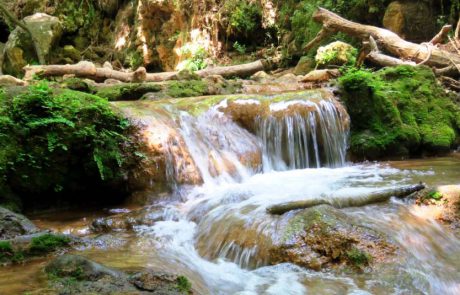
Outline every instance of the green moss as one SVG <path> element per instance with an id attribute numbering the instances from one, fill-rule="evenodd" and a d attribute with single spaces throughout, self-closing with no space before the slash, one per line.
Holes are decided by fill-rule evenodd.
<path id="1" fill-rule="evenodd" d="M 207 84 L 203 81 L 199 80 L 193 80 L 189 81 L 174 81 L 169 84 L 166 92 L 169 96 L 174 98 L 187 97 L 192 97 L 206 95 L 208 92 L 208 88 Z"/>
<path id="2" fill-rule="evenodd" d="M 191 284 L 189 280 L 184 276 L 179 276 L 177 279 L 177 286 L 178 290 L 185 293 L 189 293 L 191 290 L 192 285 Z"/>
<path id="3" fill-rule="evenodd" d="M 145 94 L 151 92 L 158 92 L 162 89 L 160 85 L 155 84 L 143 83 L 134 83 L 130 84 L 127 84 L 104 86 L 98 88 L 95 94 L 100 97 L 108 99 L 109 101 L 130 100 L 137 100 L 141 98 Z"/>
<path id="4" fill-rule="evenodd" d="M 5 241 L 0 241 L 0 262 L 3 262 L 8 259 L 14 255 L 14 252 L 10 243 L 11 242 Z"/>
<path id="5" fill-rule="evenodd" d="M 69 245 L 71 241 L 69 237 L 64 236 L 60 235 L 49 234 L 45 234 L 38 237 L 32 238 L 30 249 L 30 252 L 34 254 L 42 254 L 51 252 L 55 250 Z"/>
<path id="6" fill-rule="evenodd" d="M 352 69 L 347 72 L 338 80 L 344 93 L 342 98 L 346 105 L 352 121 L 351 150 L 355 155 L 371 159 L 389 155 L 404 155 L 417 154 L 424 151 L 434 153 L 448 151 L 452 146 L 459 131 L 458 116 L 460 110 L 438 84 L 431 70 L 425 67 L 400 66 L 398 67 L 386 68 L 374 73 L 369 71 Z"/>
<path id="7" fill-rule="evenodd" d="M 347 251 L 346 255 L 350 263 L 355 266 L 360 267 L 364 266 L 369 265 L 372 260 L 372 256 L 370 254 L 355 247 L 354 246 L 351 250 Z"/>
<path id="8" fill-rule="evenodd" d="M 123 182 L 125 173 L 132 163 L 133 144 L 129 137 L 133 128 L 127 120 L 113 110 L 106 99 L 80 92 L 63 89 L 53 89 L 43 82 L 22 90 L 19 94 L 5 95 L 0 96 L 0 153 L 0 180 L 10 190 L 25 199 L 36 202 L 59 197 L 61 201 L 72 201 L 71 193 L 82 190 L 82 182 L 93 189 Z"/>

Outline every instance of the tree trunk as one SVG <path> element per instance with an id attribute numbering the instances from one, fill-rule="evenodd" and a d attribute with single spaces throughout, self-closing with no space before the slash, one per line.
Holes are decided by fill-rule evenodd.
<path id="1" fill-rule="evenodd" d="M 411 60 L 418 63 L 423 62 L 427 65 L 442 68 L 454 64 L 460 64 L 460 55 L 444 51 L 427 43 L 421 44 L 417 44 L 406 41 L 394 33 L 388 30 L 368 25 L 364 25 L 347 20 L 323 8 L 319 8 L 313 17 L 315 21 L 323 24 L 323 29 L 329 34 L 321 33 L 323 35 L 327 35 L 332 33 L 341 32 L 353 37 L 363 40 L 368 40 L 370 36 L 375 39 L 377 43 L 389 53 L 404 60 Z M 311 42 L 318 43 L 317 37 Z M 310 43 L 305 48 L 311 48 Z"/>
<path id="2" fill-rule="evenodd" d="M 88 78 L 97 81 L 103 81 L 107 79 L 113 79 L 125 82 L 158 82 L 176 79 L 178 72 L 146 73 L 146 69 L 142 67 L 133 72 L 126 72 L 118 71 L 107 68 L 98 68 L 93 63 L 84 61 L 73 65 L 64 65 L 28 66 L 24 67 L 25 73 L 24 80 L 32 80 L 34 76 L 45 77 L 72 75 L 82 78 Z M 259 71 L 268 70 L 271 64 L 266 60 L 259 60 L 251 63 L 224 67 L 215 67 L 197 71 L 196 74 L 202 78 L 213 75 L 220 75 L 227 78 L 234 77 L 242 77 L 249 76 Z"/>
<path id="3" fill-rule="evenodd" d="M 2 4 L 0 4 L 0 11 L 12 22 L 21 28 L 26 31 L 26 32 L 30 37 L 34 46 L 37 56 L 39 63 L 43 65 L 46 64 L 46 60 L 44 55 L 39 45 L 39 43 L 35 36 L 32 33 L 28 27 L 25 23 L 17 19 L 14 15 L 10 13 L 6 7 Z"/>
<path id="4" fill-rule="evenodd" d="M 292 210 L 309 208 L 318 205 L 327 204 L 337 208 L 357 207 L 386 201 L 392 197 L 403 198 L 413 193 L 421 190 L 426 187 L 422 184 L 418 184 L 416 185 L 411 185 L 370 193 L 369 194 L 346 197 L 318 198 L 306 200 L 284 203 L 268 207 L 267 212 L 271 214 L 280 215 Z"/>

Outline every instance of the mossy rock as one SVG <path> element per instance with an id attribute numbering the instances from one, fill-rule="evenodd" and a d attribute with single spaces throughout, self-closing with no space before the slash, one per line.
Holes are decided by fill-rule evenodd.
<path id="1" fill-rule="evenodd" d="M 386 156 L 407 156 L 428 153 L 434 154 L 448 152 L 453 146 L 460 129 L 460 109 L 437 82 L 430 68 L 424 67 L 399 66 L 399 67 L 386 68 L 374 73 L 366 70 L 349 70 L 339 81 L 343 94 L 342 98 L 351 117 L 351 150 L 354 155 L 360 158 L 375 159 Z"/>
<path id="2" fill-rule="evenodd" d="M 173 81 L 169 83 L 167 87 L 166 94 L 173 98 L 192 97 L 207 95 L 208 93 L 208 87 L 207 83 L 201 80 L 192 80 L 188 81 Z"/>
<path id="3" fill-rule="evenodd" d="M 360 270 L 372 264 L 375 256 L 376 261 L 383 262 L 389 260 L 393 255 L 396 248 L 389 242 L 385 236 L 367 227 L 360 224 L 353 218 L 339 210 L 327 205 L 321 205 L 300 211 L 290 219 L 285 227 L 281 229 L 281 238 L 271 250 L 271 263 L 277 263 L 288 262 L 316 270 L 327 268 L 342 268 L 346 266 Z"/>
<path id="4" fill-rule="evenodd" d="M 137 100 L 147 93 L 158 92 L 162 90 L 161 86 L 157 84 L 147 83 L 131 83 L 129 84 L 124 83 L 120 84 L 98 86 L 96 90 L 95 94 L 100 97 L 108 99 L 109 101 L 132 100 Z"/>

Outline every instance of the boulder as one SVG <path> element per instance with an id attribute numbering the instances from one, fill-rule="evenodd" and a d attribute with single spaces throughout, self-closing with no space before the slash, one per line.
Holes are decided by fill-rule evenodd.
<path id="1" fill-rule="evenodd" d="M 187 278 L 183 276 L 177 276 L 177 275 L 160 272 L 155 272 L 148 270 L 141 272 L 137 273 L 131 276 L 130 282 L 140 290 L 152 292 L 154 294 L 176 295 L 185 294 L 191 294 L 191 285 Z"/>
<path id="2" fill-rule="evenodd" d="M 315 63 L 314 59 L 313 59 L 309 57 L 305 56 L 300 59 L 295 68 L 293 73 L 296 75 L 305 75 L 315 69 L 315 67 L 316 63 Z"/>
<path id="3" fill-rule="evenodd" d="M 26 86 L 27 84 L 25 81 L 21 80 L 9 75 L 0 75 L 0 86 Z"/>
<path id="4" fill-rule="evenodd" d="M 436 33 L 436 18 L 433 16 L 432 9 L 429 3 L 424 1 L 403 1 L 393 1 L 388 6 L 383 19 L 383 26 L 388 29 L 396 33 L 406 40 L 419 43 L 429 41 Z"/>
<path id="5" fill-rule="evenodd" d="M 259 71 L 251 76 L 250 79 L 257 82 L 264 83 L 270 80 L 272 80 L 272 77 L 270 75 L 263 71 Z"/>
<path id="6" fill-rule="evenodd" d="M 357 51 L 354 47 L 344 42 L 340 41 L 336 41 L 324 46 L 320 47 L 317 51 L 315 58 L 316 63 L 321 66 L 341 66 L 347 64 L 354 64 L 356 59 Z"/>
<path id="7" fill-rule="evenodd" d="M 152 226 L 155 222 L 163 220 L 163 207 L 147 207 L 140 209 L 136 210 L 126 213 L 122 213 L 107 217 L 103 217 L 95 219 L 91 224 L 90 228 L 94 232 L 104 232 L 117 231 L 132 230 L 134 226 L 144 225 L 148 226 Z"/>
<path id="8" fill-rule="evenodd" d="M 340 71 L 335 69 L 324 69 L 320 70 L 315 70 L 310 72 L 302 78 L 301 82 L 307 83 L 310 82 L 317 83 L 326 82 L 332 79 L 334 79 L 340 76 Z"/>
<path id="9" fill-rule="evenodd" d="M 51 287 L 60 294 L 147 294 L 169 295 L 192 294 L 191 285 L 187 278 L 181 276 L 148 270 L 136 273 L 131 275 L 105 266 L 78 255 L 73 255 L 67 254 L 56 258 L 46 266 L 45 271 L 52 278 Z"/>
<path id="10" fill-rule="evenodd" d="M 28 64 L 36 63 L 38 59 L 35 50 L 34 45 L 29 35 L 22 28 L 16 27 L 11 33 L 5 46 L 5 52 L 3 68 L 5 73 L 17 76 L 22 73 L 22 68 Z M 49 55 L 51 50 L 59 41 L 62 35 L 62 25 L 58 18 L 41 13 L 37 13 L 27 17 L 23 20 L 39 43 L 38 45 L 46 58 Z"/>
<path id="11" fill-rule="evenodd" d="M 444 185 L 434 188 L 428 188 L 422 191 L 417 194 L 416 203 L 420 206 L 422 210 L 427 209 L 424 215 L 429 214 L 429 216 L 439 221 L 453 230 L 460 235 L 460 185 Z"/>
<path id="12" fill-rule="evenodd" d="M 21 235 L 25 235 L 34 233 L 38 231 L 37 227 L 28 219 L 24 216 L 20 214 L 13 212 L 2 207 L 0 207 L 0 240 L 11 239 Z"/>
<path id="13" fill-rule="evenodd" d="M 291 217 L 287 224 L 281 231 L 280 236 L 284 237 L 271 249 L 270 259 L 272 264 L 287 262 L 315 270 L 320 270 L 326 268 L 335 268 L 346 266 L 362 269 L 376 263 L 386 262 L 393 258 L 396 247 L 388 242 L 384 236 L 363 225 L 341 211 L 328 205 L 322 205 L 303 210 Z"/>

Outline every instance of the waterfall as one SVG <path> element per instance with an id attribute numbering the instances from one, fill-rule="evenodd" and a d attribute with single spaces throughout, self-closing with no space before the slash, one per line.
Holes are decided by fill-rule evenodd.
<path id="1" fill-rule="evenodd" d="M 257 172 L 278 171 L 311 168 L 328 167 L 332 168 L 344 166 L 346 154 L 349 125 L 349 117 L 345 110 L 329 91 L 323 89 L 270 96 L 242 95 L 172 100 L 116 103 L 128 116 L 140 121 L 147 127 L 144 136 L 154 156 L 157 169 L 151 173 L 153 178 L 163 175 L 163 179 L 153 179 L 159 182 L 165 182 L 174 187 L 184 184 L 239 182 Z"/>
<path id="2" fill-rule="evenodd" d="M 341 113 L 332 101 L 322 100 L 316 103 L 308 101 L 296 101 L 276 103 L 270 106 L 271 113 L 267 116 L 257 118 L 257 134 L 262 141 L 264 161 L 264 170 L 285 170 L 326 167 L 339 167 L 344 166 L 345 162 L 348 136 L 347 113 Z"/>

